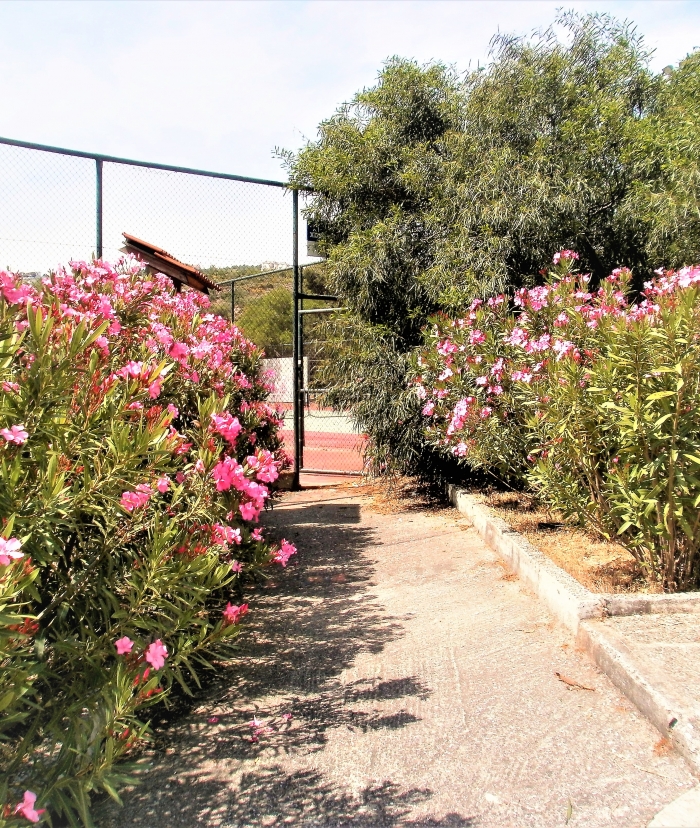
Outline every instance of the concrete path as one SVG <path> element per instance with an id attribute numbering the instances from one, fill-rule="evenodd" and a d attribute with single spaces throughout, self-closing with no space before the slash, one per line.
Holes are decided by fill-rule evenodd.
<path id="1" fill-rule="evenodd" d="M 659 742 L 659 734 L 573 646 L 569 634 L 554 624 L 537 599 L 523 589 L 454 509 L 378 512 L 360 487 L 288 494 L 265 522 L 299 545 L 298 561 L 253 595 L 247 628 L 241 638 L 241 661 L 230 666 L 190 713 L 158 731 L 152 766 L 141 786 L 125 794 L 125 808 L 104 808 L 96 819 L 99 828 L 187 826 L 312 826 L 316 828 L 410 826 L 533 828 L 560 826 L 643 828 L 660 809 L 696 784 L 683 760 Z M 252 741 L 254 715 L 262 728 Z"/>

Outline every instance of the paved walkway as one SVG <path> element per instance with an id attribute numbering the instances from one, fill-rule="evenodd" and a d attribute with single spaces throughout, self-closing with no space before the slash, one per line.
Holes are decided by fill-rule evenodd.
<path id="1" fill-rule="evenodd" d="M 568 633 L 554 624 L 539 602 L 512 578 L 458 513 L 451 509 L 381 513 L 358 487 L 288 494 L 265 522 L 299 544 L 298 561 L 252 596 L 250 619 L 241 640 L 241 662 L 232 665 L 191 712 L 158 732 L 152 767 L 141 786 L 124 795 L 125 809 L 105 809 L 95 821 L 100 828 L 187 826 L 311 826 L 315 828 L 413 826 L 532 828 L 560 826 L 643 828 L 659 809 L 696 784 L 681 757 L 664 751 L 657 732 L 581 654 L 575 652 Z M 255 714 L 269 730 L 252 741 L 249 723 Z M 558 679 L 555 672 L 588 689 L 576 689 Z"/>

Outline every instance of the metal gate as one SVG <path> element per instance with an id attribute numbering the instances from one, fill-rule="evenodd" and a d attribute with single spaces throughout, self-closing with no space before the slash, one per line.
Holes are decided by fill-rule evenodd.
<path id="1" fill-rule="evenodd" d="M 298 281 L 296 293 L 296 326 L 297 356 L 298 420 L 295 449 L 301 474 L 354 476 L 362 473 L 364 440 L 347 414 L 328 405 L 325 399 L 327 390 L 322 381 L 323 362 L 330 357 L 326 352 L 327 332 L 323 323 L 328 314 L 341 314 L 344 310 L 338 297 L 328 293 L 322 277 L 322 265 L 309 264 L 298 267 Z"/>

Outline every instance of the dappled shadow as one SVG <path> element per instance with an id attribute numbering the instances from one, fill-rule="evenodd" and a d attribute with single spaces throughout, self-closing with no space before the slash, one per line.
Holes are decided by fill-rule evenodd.
<path id="1" fill-rule="evenodd" d="M 156 723 L 151 767 L 140 786 L 126 793 L 124 810 L 102 806 L 99 828 L 125 825 L 162 826 L 292 824 L 315 826 L 474 825 L 472 820 L 453 815 L 439 821 L 406 822 L 412 807 L 431 798 L 430 790 L 402 791 L 390 781 L 364 790 L 358 797 L 317 773 L 288 768 L 289 759 L 323 749 L 330 729 L 344 728 L 350 731 L 398 730 L 419 720 L 404 708 L 381 712 L 372 708 L 379 700 L 427 699 L 431 691 L 414 676 L 389 679 L 343 680 L 342 674 L 362 651 L 377 653 L 403 633 L 402 619 L 388 615 L 372 592 L 373 564 L 361 551 L 377 542 L 373 529 L 360 524 L 359 504 L 336 502 L 280 505 L 263 517 L 269 530 L 298 544 L 299 550 L 291 565 L 254 590 L 237 659 L 219 669 L 186 717 L 164 716 Z"/>
<path id="2" fill-rule="evenodd" d="M 432 826 L 436 828 L 476 828 L 476 818 L 450 814 L 440 818 L 430 817 L 411 819 L 410 814 L 414 808 L 428 802 L 433 793 L 428 789 L 401 790 L 395 783 L 386 781 L 366 787 L 354 795 L 331 784 L 315 771 L 303 770 L 287 773 L 279 766 L 269 766 L 263 769 L 241 774 L 234 795 L 225 781 L 209 779 L 187 780 L 179 779 L 158 792 L 156 801 L 151 800 L 133 819 L 134 824 L 145 826 L 161 825 L 188 826 L 202 825 L 228 827 L 293 825 L 308 828 L 379 828 Z"/>

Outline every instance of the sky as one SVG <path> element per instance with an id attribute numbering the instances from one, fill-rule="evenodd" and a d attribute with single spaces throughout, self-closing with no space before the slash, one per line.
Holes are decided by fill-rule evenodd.
<path id="1" fill-rule="evenodd" d="M 525 34 L 552 23 L 558 7 L 604 12 L 633 21 L 654 50 L 653 69 L 676 63 L 700 43 L 700 3 L 689 0 L 598 2 L 441 0 L 234 0 L 228 2 L 123 0 L 80 1 L 6 0 L 0 3 L 0 136 L 126 157 L 276 179 L 286 177 L 274 147 L 296 150 L 316 135 L 317 124 L 362 88 L 373 84 L 384 60 L 396 54 L 424 63 L 436 59 L 464 71 L 488 60 L 489 40 L 498 31 Z M 83 212 L 91 213 L 90 198 L 86 197 Z M 14 237 L 28 233 L 18 225 Z"/>

